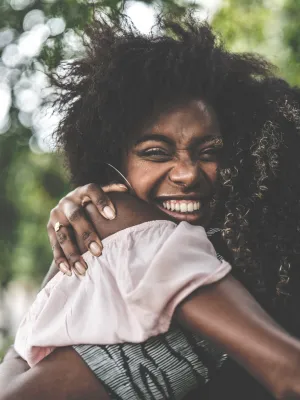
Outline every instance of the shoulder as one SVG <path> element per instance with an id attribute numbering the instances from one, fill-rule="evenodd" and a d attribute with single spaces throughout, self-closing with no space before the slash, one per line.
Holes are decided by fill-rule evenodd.
<path id="1" fill-rule="evenodd" d="M 107 220 L 101 216 L 101 214 L 96 211 L 92 204 L 87 204 L 86 209 L 95 227 L 97 232 L 101 237 L 103 239 L 121 230 L 146 222 L 154 220 L 169 220 L 168 216 L 157 208 L 150 204 L 126 193 L 111 193 L 110 197 L 115 206 L 118 214 L 114 220 Z"/>

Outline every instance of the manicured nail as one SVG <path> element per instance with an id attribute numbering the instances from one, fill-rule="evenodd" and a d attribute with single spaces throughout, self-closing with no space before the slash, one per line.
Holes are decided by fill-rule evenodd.
<path id="1" fill-rule="evenodd" d="M 77 274 L 84 275 L 85 275 L 86 271 L 86 269 L 82 264 L 81 262 L 77 261 L 74 266 L 76 270 L 79 273 Z"/>
<path id="2" fill-rule="evenodd" d="M 118 185 L 120 188 L 124 188 L 124 189 L 128 190 L 128 187 L 126 185 L 122 184 L 118 184 Z"/>
<path id="3" fill-rule="evenodd" d="M 60 263 L 59 265 L 59 269 L 65 274 L 69 276 L 73 275 L 72 274 L 72 273 L 68 267 L 65 263 Z"/>
<path id="4" fill-rule="evenodd" d="M 100 256 L 102 252 L 102 248 L 95 242 L 91 242 L 89 246 L 89 248 L 91 252 L 94 256 Z"/>
<path id="5" fill-rule="evenodd" d="M 106 218 L 110 220 L 113 220 L 114 219 L 116 215 L 115 212 L 110 206 L 106 206 L 105 208 L 104 206 L 103 213 L 105 217 Z"/>

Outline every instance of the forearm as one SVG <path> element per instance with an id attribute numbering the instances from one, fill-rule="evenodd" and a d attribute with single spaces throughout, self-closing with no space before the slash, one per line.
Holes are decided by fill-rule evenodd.
<path id="1" fill-rule="evenodd" d="M 163 219 L 164 215 L 149 205 L 129 195 L 120 195 L 116 194 L 112 196 L 116 205 L 117 211 L 117 218 L 113 221 L 106 221 L 100 214 L 94 215 L 93 221 L 99 235 L 102 239 L 118 231 L 134 225 L 154 219 Z M 3 393 L 9 383 L 13 386 L 22 381 L 24 373 L 29 369 L 28 364 L 11 348 L 0 366 L 0 393 Z M 53 261 L 51 266 L 42 284 L 42 288 L 55 276 L 58 271 L 58 269 Z"/>
<path id="2" fill-rule="evenodd" d="M 19 377 L 30 369 L 26 361 L 23 360 L 16 352 L 12 346 L 6 354 L 3 361 L 0 365 L 0 392 L 4 397 L 4 395 L 9 384 Z M 0 399 L 2 399 L 1 394 Z"/>
<path id="3" fill-rule="evenodd" d="M 101 383 L 77 353 L 71 348 L 59 348 L 52 353 L 38 364 L 24 373 L 20 373 L 7 382 L 6 385 L 0 393 L 0 400 L 41 400 L 51 400 L 55 398 L 57 400 L 65 400 L 69 399 L 76 400 L 108 400 L 108 397 Z"/>
<path id="4" fill-rule="evenodd" d="M 293 338 L 274 322 L 247 291 L 233 277 L 229 276 L 218 283 L 199 289 L 178 308 L 176 315 L 179 321 L 190 329 L 204 335 L 227 352 L 233 358 L 245 368 L 268 389 L 277 399 L 300 398 L 300 342 Z M 287 397 L 291 391 L 295 397 Z"/>

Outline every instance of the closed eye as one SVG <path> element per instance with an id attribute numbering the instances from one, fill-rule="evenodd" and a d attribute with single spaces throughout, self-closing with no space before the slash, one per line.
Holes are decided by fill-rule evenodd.
<path id="1" fill-rule="evenodd" d="M 165 149 L 157 147 L 153 147 L 143 150 L 139 151 L 138 154 L 140 157 L 145 158 L 151 161 L 158 162 L 163 162 L 168 161 L 171 159 L 172 155 Z"/>
<path id="2" fill-rule="evenodd" d="M 200 159 L 204 161 L 212 162 L 216 161 L 218 157 L 220 152 L 220 148 L 214 147 L 215 148 L 211 148 L 200 151 L 199 156 Z"/>
<path id="3" fill-rule="evenodd" d="M 149 155 L 167 155 L 168 153 L 164 150 L 160 148 L 150 148 L 152 149 L 148 149 L 144 151 L 144 154 Z"/>

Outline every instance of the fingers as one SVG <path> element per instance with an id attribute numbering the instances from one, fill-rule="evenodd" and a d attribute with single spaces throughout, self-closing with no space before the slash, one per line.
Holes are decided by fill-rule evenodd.
<path id="1" fill-rule="evenodd" d="M 118 184 L 114 183 L 112 184 L 111 184 L 101 187 L 101 189 L 104 193 L 113 192 L 127 192 L 129 191 L 128 187 L 123 184 Z M 82 202 L 81 200 L 81 205 L 84 207 L 88 204 L 92 202 L 92 201 L 87 195 L 83 195 Z"/>
<path id="2" fill-rule="evenodd" d="M 95 231 L 94 227 L 87 217 L 87 216 L 83 207 L 79 206 L 72 202 L 66 200 L 63 205 L 62 210 L 68 221 L 72 226 L 76 237 L 77 242 L 80 248 L 84 251 L 88 250 L 95 256 L 100 256 L 102 252 L 103 247 L 101 242 L 98 236 Z"/>
<path id="3" fill-rule="evenodd" d="M 103 188 L 95 184 L 89 184 L 76 189 L 61 200 L 57 206 L 51 211 L 50 218 L 47 226 L 48 234 L 52 248 L 55 262 L 59 269 L 65 274 L 70 275 L 72 270 L 82 275 L 87 267 L 81 256 L 81 254 L 88 250 L 95 256 L 100 256 L 102 252 L 103 247 L 101 242 L 92 223 L 85 212 L 85 205 L 89 203 L 95 207 L 95 212 L 99 212 L 105 218 L 109 220 L 115 219 L 116 211 L 113 204 L 106 193 L 113 191 L 125 192 L 129 189 L 123 184 L 112 184 L 108 185 Z M 55 229 L 55 225 L 58 221 L 61 225 L 56 233 Z"/>
<path id="4" fill-rule="evenodd" d="M 72 274 L 71 269 L 64 252 L 60 244 L 60 241 L 62 241 L 64 233 L 60 232 L 58 236 L 56 231 L 55 233 L 55 231 L 54 226 L 51 221 L 51 217 L 48 223 L 47 228 L 47 229 L 50 242 L 52 248 L 54 261 L 56 265 L 60 270 L 60 271 L 69 276 L 73 275 Z M 69 229 L 65 227 L 61 227 L 60 230 L 64 228 L 65 229 Z M 53 215 L 53 212 L 50 213 Z"/>
<path id="5" fill-rule="evenodd" d="M 85 191 L 81 194 L 83 199 L 87 197 L 92 201 L 97 208 L 100 213 L 105 219 L 112 220 L 116 217 L 116 212 L 115 208 L 113 204 L 102 188 L 95 184 L 89 184 L 82 188 Z M 112 187 L 117 184 L 111 185 L 108 186 Z M 117 185 L 118 187 L 121 185 Z"/>
<path id="6" fill-rule="evenodd" d="M 127 192 L 129 190 L 127 186 L 123 184 L 118 184 L 114 183 L 102 187 L 102 189 L 105 193 L 112 192 Z"/>
<path id="7" fill-rule="evenodd" d="M 86 271 L 87 266 L 80 253 L 80 251 L 73 238 L 71 227 L 68 220 L 63 213 L 56 210 L 51 212 L 52 219 L 60 223 L 59 230 L 55 231 L 53 224 L 49 221 L 48 226 L 48 233 L 52 247 L 55 262 L 57 266 L 61 271 L 69 276 L 73 275 L 72 274 L 72 270 L 78 275 L 84 275 Z"/>

